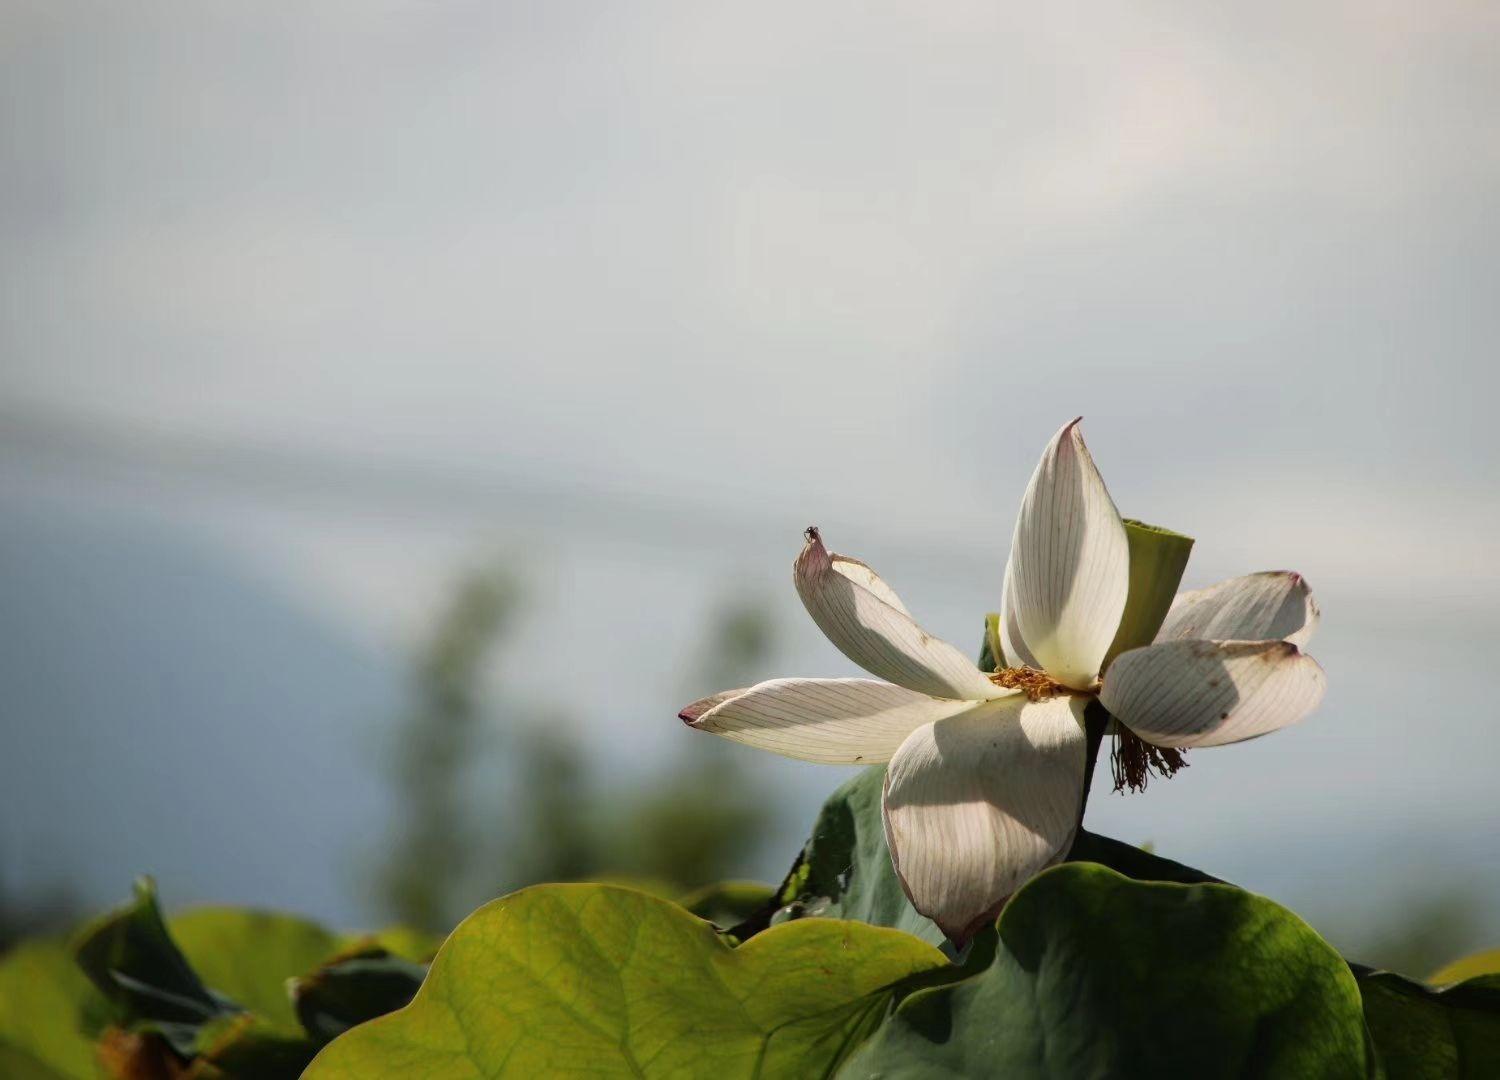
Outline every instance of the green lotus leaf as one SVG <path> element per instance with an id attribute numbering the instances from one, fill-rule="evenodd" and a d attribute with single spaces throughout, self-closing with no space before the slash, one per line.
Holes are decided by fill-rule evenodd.
<path id="1" fill-rule="evenodd" d="M 1500 1074 L 1500 975 L 1483 975 L 1438 991 L 1392 973 L 1360 970 L 1358 974 L 1366 1021 L 1387 1080 L 1488 1080 Z"/>
<path id="2" fill-rule="evenodd" d="M 411 961 L 425 961 L 434 954 L 442 939 L 397 925 L 372 934 L 336 934 L 317 923 L 294 916 L 258 910 L 223 907 L 201 907 L 182 912 L 166 920 L 170 934 L 204 983 L 273 1026 L 289 1031 L 298 1029 L 297 1018 L 289 992 L 290 980 L 312 975 L 342 957 L 365 956 L 374 950 L 403 960 L 402 971 L 411 972 Z"/>
<path id="3" fill-rule="evenodd" d="M 1164 882 L 1186 884 L 1225 883 L 1199 870 L 1114 839 L 1080 829 L 1067 858 L 1067 862 L 1090 862 L 1105 866 L 1136 881 Z"/>
<path id="4" fill-rule="evenodd" d="M 319 925 L 301 918 L 255 910 L 221 907 L 205 907 L 186 910 L 166 920 L 169 933 L 203 984 L 276 1027 L 295 1031 L 299 1029 L 287 988 L 288 979 L 310 973 L 341 950 L 342 939 Z"/>
<path id="5" fill-rule="evenodd" d="M 893 869 L 883 829 L 881 802 L 885 766 L 865 769 L 836 790 L 824 804 L 796 867 L 783 885 L 778 900 L 782 906 L 770 921 L 783 922 L 812 916 L 853 920 L 898 929 L 935 945 L 946 941 L 941 929 L 912 908 Z"/>
<path id="6" fill-rule="evenodd" d="M 93 1080 L 104 1075 L 95 1052 L 93 1030 L 102 1022 L 106 1003 L 75 964 L 71 950 L 62 942 L 47 938 L 22 943 L 0 957 L 0 1075 L 11 1080 Z"/>
<path id="7" fill-rule="evenodd" d="M 733 949 L 714 928 L 676 905 L 629 890 L 599 885 L 535 886 L 493 902 L 466 919 L 444 943 L 417 998 L 404 1009 L 355 1028 L 326 1046 L 308 1070 L 309 1080 L 355 1077 L 559 1077 L 640 1076 L 737 1078 L 826 1076 L 882 1018 L 900 980 L 947 967 L 941 953 L 903 933 L 846 921 L 811 919 L 773 928 Z"/>
<path id="8" fill-rule="evenodd" d="M 426 969 L 391 952 L 392 948 L 414 955 L 429 954 L 435 945 L 429 936 L 394 928 L 375 935 L 340 935 L 298 917 L 246 909 L 203 907 L 163 920 L 150 879 L 141 879 L 132 902 L 93 921 L 79 936 L 77 963 L 108 1001 L 104 1010 L 117 1025 L 104 1049 L 119 1071 L 151 1072 L 146 1063 L 162 1057 L 166 1047 L 204 1076 L 266 1080 L 297 1077 L 327 1038 L 409 1001 Z M 292 989 L 301 985 L 304 1000 L 293 1001 Z"/>
<path id="9" fill-rule="evenodd" d="M 1309 926 L 1273 902 L 1231 886 L 1139 883 L 1101 866 L 1079 863 L 1054 867 L 1018 891 L 999 919 L 999 946 L 987 971 L 966 981 L 912 993 L 839 1073 L 840 1078 L 995 1077 L 1365 1077 L 1371 1069 L 1358 988 L 1347 965 Z"/>

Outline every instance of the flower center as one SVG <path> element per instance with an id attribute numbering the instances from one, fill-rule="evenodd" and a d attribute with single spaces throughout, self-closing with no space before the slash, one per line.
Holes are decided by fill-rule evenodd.
<path id="1" fill-rule="evenodd" d="M 1188 767 L 1183 754 L 1175 749 L 1155 746 L 1142 740 L 1116 721 L 1112 745 L 1111 764 L 1115 792 L 1121 793 L 1127 788 L 1138 793 L 1146 788 L 1150 774 L 1154 772 L 1164 778 L 1170 778 L 1180 769 Z"/>
<path id="2" fill-rule="evenodd" d="M 1023 691 L 1031 701 L 1042 701 L 1058 695 L 1075 692 L 1054 680 L 1044 672 L 1033 668 L 1021 666 L 1001 669 L 988 676 L 991 681 L 1000 687 Z"/>

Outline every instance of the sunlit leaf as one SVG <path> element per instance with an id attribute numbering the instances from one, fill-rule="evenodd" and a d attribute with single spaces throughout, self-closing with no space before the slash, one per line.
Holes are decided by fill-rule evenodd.
<path id="1" fill-rule="evenodd" d="M 1339 955 L 1294 915 L 1271 902 L 1231 886 L 1141 883 L 1095 865 L 1069 863 L 1038 876 L 1014 896 L 999 920 L 999 947 L 989 968 L 976 978 L 908 996 L 888 1023 L 846 1063 L 840 1078 L 995 1077 L 1365 1077 L 1370 1066 L 1357 986 Z"/>
<path id="2" fill-rule="evenodd" d="M 417 998 L 407 1008 L 349 1031 L 323 1050 L 306 1074 L 312 1080 L 347 1077 L 658 1076 L 731 1078 L 825 1076 L 882 1017 L 898 980 L 947 966 L 938 951 L 906 935 L 856 923 L 815 918 L 771 929 L 734 949 L 710 925 L 674 905 L 633 891 L 598 885 L 537 886 L 493 902 L 472 915 L 445 941 Z"/>
<path id="3" fill-rule="evenodd" d="M 1461 982 L 1481 975 L 1500 974 L 1500 948 L 1488 950 L 1454 961 L 1430 975 L 1426 981 L 1430 984 L 1438 986 Z"/>

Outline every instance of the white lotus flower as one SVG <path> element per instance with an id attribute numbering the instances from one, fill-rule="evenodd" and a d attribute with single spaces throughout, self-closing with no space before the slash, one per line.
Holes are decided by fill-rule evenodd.
<path id="1" fill-rule="evenodd" d="M 1218 745 L 1255 737 L 1300 720 L 1321 701 L 1326 683 L 1320 666 L 1300 651 L 1317 623 L 1317 609 L 1301 576 L 1283 572 L 1253 575 L 1177 596 L 1154 643 L 1121 653 L 1100 673 L 1125 609 L 1129 584 L 1129 547 L 1125 528 L 1074 421 L 1058 432 L 1043 454 L 1024 497 L 1005 574 L 999 637 L 1010 668 L 984 673 L 961 650 L 922 631 L 891 587 L 863 562 L 829 552 L 813 528 L 793 568 L 796 587 L 809 613 L 836 647 L 877 679 L 779 679 L 697 701 L 680 714 L 691 726 L 797 759 L 842 764 L 888 764 L 883 799 L 885 831 L 895 869 L 913 906 L 960 942 L 994 917 L 1008 896 L 1032 875 L 1066 855 L 1078 826 L 1085 779 L 1084 708 L 1096 695 L 1119 724 L 1158 750 L 1138 747 L 1130 769 L 1142 770 L 1141 752 L 1174 767 L 1178 748 Z"/>

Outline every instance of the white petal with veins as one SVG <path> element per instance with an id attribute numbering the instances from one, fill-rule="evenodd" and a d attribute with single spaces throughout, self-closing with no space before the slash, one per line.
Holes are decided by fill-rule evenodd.
<path id="1" fill-rule="evenodd" d="M 1129 585 L 1129 550 L 1125 527 L 1092 460 L 1075 420 L 1058 432 L 1045 451 L 1026 492 L 1016 526 L 1010 559 L 1011 592 L 1016 624 L 1027 648 L 1051 677 L 1069 686 L 1085 690 L 1096 684 L 1100 666 L 1118 628 L 1125 606 Z"/>
<path id="2" fill-rule="evenodd" d="M 690 726 L 745 744 L 801 760 L 835 764 L 876 764 L 886 762 L 912 731 L 925 724 L 974 708 L 973 702 L 934 698 L 881 681 L 862 679 L 776 679 L 727 695 L 717 695 L 687 707 L 680 715 Z"/>
<path id="3" fill-rule="evenodd" d="M 1014 609 L 1011 561 L 1008 560 L 1005 573 L 999 629 L 1001 645 L 1006 665 L 1011 667 L 1024 666 L 1040 669 L 1042 666 L 1031 653 L 1021 636 Z"/>
<path id="4" fill-rule="evenodd" d="M 1318 624 L 1320 613 L 1310 588 L 1300 574 L 1288 571 L 1270 571 L 1229 579 L 1206 588 L 1178 594 L 1157 636 L 1158 641 L 1187 639 L 1236 640 L 1283 639 L 1305 648 Z"/>
<path id="5" fill-rule="evenodd" d="M 884 797 L 885 829 L 895 869 L 912 904 L 956 940 L 966 939 L 996 913 L 1002 901 L 1067 847 L 1076 828 L 1083 783 L 1085 739 L 1081 722 L 1086 698 L 1066 695 L 1035 703 L 1022 697 L 987 703 L 915 730 L 899 749 L 888 767 Z"/>
<path id="6" fill-rule="evenodd" d="M 874 593 L 877 597 L 901 613 L 909 617 L 910 613 L 893 589 L 868 565 L 859 560 L 839 554 L 830 554 L 832 568 L 852 581 Z"/>
<path id="7" fill-rule="evenodd" d="M 1221 745 L 1259 736 L 1299 721 L 1321 703 L 1327 680 L 1320 666 L 1291 642 L 1183 640 L 1159 643 L 1125 652 L 1114 660 L 1106 675 L 1099 699 L 1111 714 L 1138 736 L 1157 745 L 1179 748 Z"/>
<path id="8" fill-rule="evenodd" d="M 829 554 L 816 530 L 810 529 L 806 545 L 794 564 L 794 582 L 807 610 L 828 638 L 848 657 L 873 675 L 914 691 L 936 697 L 973 701 L 997 698 L 1008 693 L 991 683 L 968 656 L 951 644 L 926 634 L 903 609 L 882 598 L 881 592 L 894 595 L 886 584 L 857 562 Z M 879 586 L 872 587 L 855 578 L 866 572 Z"/>

